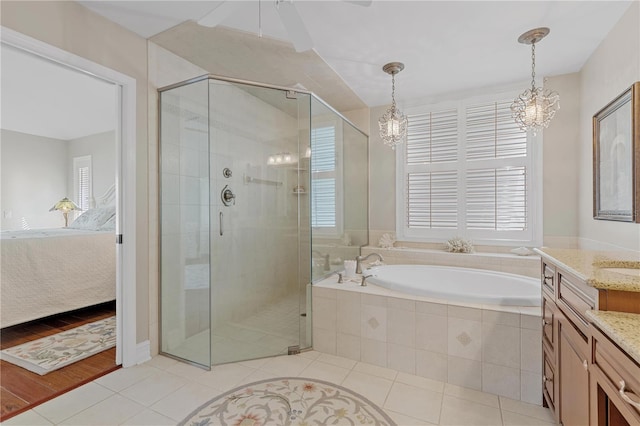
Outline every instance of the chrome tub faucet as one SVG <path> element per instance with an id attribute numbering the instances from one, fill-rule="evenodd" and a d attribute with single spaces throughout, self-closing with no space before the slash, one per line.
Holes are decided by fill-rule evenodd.
<path id="1" fill-rule="evenodd" d="M 383 256 L 379 254 L 375 252 L 371 253 L 366 256 L 357 256 L 355 260 L 356 260 L 356 273 L 361 275 L 362 271 L 362 266 L 361 266 L 363 261 L 367 261 L 370 257 L 375 256 L 377 257 L 380 262 L 384 262 Z"/>

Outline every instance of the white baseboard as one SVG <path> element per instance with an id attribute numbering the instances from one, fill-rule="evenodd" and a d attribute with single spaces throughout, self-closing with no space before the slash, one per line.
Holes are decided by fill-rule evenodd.
<path id="1" fill-rule="evenodd" d="M 136 364 L 141 364 L 151 359 L 150 342 L 151 341 L 147 340 L 137 344 L 136 349 Z"/>

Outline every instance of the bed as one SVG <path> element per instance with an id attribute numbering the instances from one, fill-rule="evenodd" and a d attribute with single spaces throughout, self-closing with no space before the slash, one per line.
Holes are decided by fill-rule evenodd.
<path id="1" fill-rule="evenodd" d="M 114 300 L 116 292 L 116 259 L 114 229 L 116 210 L 112 207 L 99 207 L 85 212 L 67 228 L 8 231 L 0 232 L 1 257 L 0 280 L 0 327 L 6 327 L 55 314 Z"/>

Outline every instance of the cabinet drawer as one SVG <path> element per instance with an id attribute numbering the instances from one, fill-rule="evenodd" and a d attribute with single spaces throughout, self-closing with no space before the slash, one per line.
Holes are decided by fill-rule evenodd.
<path id="1" fill-rule="evenodd" d="M 576 284 L 580 281 L 569 277 L 561 272 L 558 272 L 558 300 L 557 305 L 579 330 L 586 336 L 588 335 L 589 322 L 585 316 L 585 311 L 594 309 L 596 305 L 595 302 L 597 295 L 597 290 L 582 284 Z"/>
<path id="2" fill-rule="evenodd" d="M 548 354 L 547 351 L 543 350 L 543 392 L 551 408 L 555 411 L 555 403 L 556 405 L 555 396 L 556 395 L 555 388 L 555 363 L 553 357 Z"/>
<path id="3" fill-rule="evenodd" d="M 615 388 L 617 392 L 611 396 L 615 398 L 615 404 L 620 407 L 624 407 L 628 410 L 623 410 L 632 415 L 635 421 L 631 423 L 640 424 L 640 409 L 624 399 L 629 399 L 637 404 L 640 404 L 640 366 L 625 354 L 596 328 L 592 327 L 591 333 L 592 337 L 592 354 L 593 358 L 592 363 L 596 365 L 601 373 L 599 381 L 604 381 L 611 387 Z"/>
<path id="4" fill-rule="evenodd" d="M 556 336 L 556 309 L 555 304 L 549 297 L 549 296 L 543 293 L 542 302 L 542 331 L 543 341 L 552 355 L 555 354 Z"/>
<path id="5" fill-rule="evenodd" d="M 543 290 L 547 291 L 552 297 L 555 297 L 555 292 L 556 286 L 555 284 L 556 280 L 555 267 L 547 263 L 543 259 L 542 264 L 541 278 Z"/>

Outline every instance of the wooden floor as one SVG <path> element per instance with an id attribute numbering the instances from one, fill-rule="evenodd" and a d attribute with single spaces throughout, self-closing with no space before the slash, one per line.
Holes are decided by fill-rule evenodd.
<path id="1" fill-rule="evenodd" d="M 0 361 L 0 421 L 4 421 L 13 416 L 119 368 L 115 363 L 115 347 L 42 376 L 4 361 Z M 91 322 L 115 315 L 115 302 L 110 302 L 105 304 L 53 316 L 43 319 L 2 329 L 0 333 L 0 350 L 73 328 Z"/>

